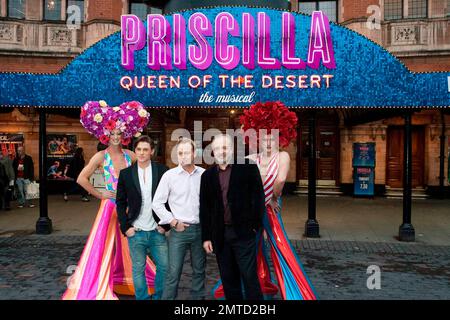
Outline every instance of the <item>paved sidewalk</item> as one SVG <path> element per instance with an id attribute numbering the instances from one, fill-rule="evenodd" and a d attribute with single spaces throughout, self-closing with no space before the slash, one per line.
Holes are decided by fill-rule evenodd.
<path id="1" fill-rule="evenodd" d="M 320 225 L 321 240 L 354 241 L 385 242 L 397 242 L 398 229 L 402 221 L 402 200 L 381 198 L 371 199 L 362 199 L 347 197 L 318 197 L 317 202 L 317 219 Z M 412 206 L 412 222 L 416 232 L 416 243 L 432 245 L 450 245 L 450 199 L 445 200 L 414 200 Z M 49 197 L 49 216 L 52 220 L 55 235 L 88 235 L 95 218 L 99 205 L 99 201 L 95 199 L 87 203 L 82 203 L 79 197 L 72 196 L 69 202 L 64 202 L 61 196 L 54 196 Z M 17 234 L 29 234 L 34 233 L 36 221 L 39 215 L 38 207 L 34 208 L 15 209 L 8 212 L 0 211 L 0 237 Z M 307 218 L 307 197 L 290 195 L 283 198 L 282 216 L 288 235 L 291 239 L 303 239 L 304 225 Z"/>
<path id="2" fill-rule="evenodd" d="M 320 299 L 450 299 L 450 246 L 433 246 L 399 243 L 393 244 L 366 242 L 313 240 L 293 241 L 305 269 Z M 0 299 L 60 299 L 65 289 L 71 266 L 76 265 L 86 240 L 85 236 L 42 236 L 33 235 L 4 238 L 0 239 Z M 191 278 L 190 260 L 187 254 L 179 290 L 179 299 L 189 299 L 190 295 L 189 290 Z M 381 273 L 381 289 L 369 290 L 366 285 L 368 277 L 367 268 L 372 265 L 379 266 Z M 209 255 L 207 263 L 207 292 L 209 293 L 218 278 L 218 272 L 214 257 Z M 132 299 L 132 297 L 119 297 L 123 299 Z M 208 300 L 213 298 L 208 293 Z"/>
<path id="3" fill-rule="evenodd" d="M 306 239 L 302 236 L 307 213 L 307 197 L 289 196 L 283 200 L 283 219 L 289 236 L 300 257 L 320 299 L 450 299 L 450 200 L 418 200 L 413 202 L 412 222 L 416 230 L 416 243 L 400 243 L 396 238 L 402 215 L 402 200 L 382 199 L 371 200 L 346 197 L 328 198 L 317 198 L 317 217 L 320 224 L 321 239 Z M 100 203 L 95 200 L 85 204 L 78 198 L 73 198 L 67 203 L 57 196 L 50 196 L 49 213 L 55 229 L 53 234 L 45 236 L 34 235 L 35 224 L 38 217 L 38 208 L 16 209 L 8 212 L 0 211 L 0 299 L 60 299 L 66 287 L 67 278 L 77 264 Z M 179 290 L 179 299 L 188 299 L 191 276 L 190 262 L 187 255 Z M 218 272 L 214 256 L 209 256 L 207 268 L 207 293 L 211 291 L 218 278 Z M 368 269 L 372 265 L 381 270 L 381 289 L 367 289 Z M 133 297 L 119 297 L 124 300 Z"/>

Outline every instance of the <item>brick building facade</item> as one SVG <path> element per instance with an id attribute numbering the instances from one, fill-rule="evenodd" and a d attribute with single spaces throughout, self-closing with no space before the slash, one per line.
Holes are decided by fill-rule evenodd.
<path id="1" fill-rule="evenodd" d="M 120 29 L 120 15 L 132 12 L 142 17 L 151 12 L 162 12 L 167 1 L 114 0 L 84 1 L 58 0 L 0 0 L 0 72 L 57 73 L 86 48 Z M 313 10 L 323 10 L 331 20 L 356 31 L 384 47 L 393 54 L 413 72 L 450 71 L 450 0 L 366 0 L 304 1 L 292 0 L 290 4 L 291 10 L 309 13 Z M 392 192 L 403 185 L 397 173 L 402 171 L 401 156 L 394 144 L 401 138 L 402 117 L 387 115 L 383 118 L 367 118 L 362 124 L 350 121 L 343 110 L 331 110 L 318 114 L 318 182 L 325 192 L 338 193 L 345 192 L 353 182 L 352 173 L 352 143 L 357 142 L 375 142 L 377 151 L 375 178 L 381 194 Z M 450 127 L 450 115 L 441 115 L 439 109 L 417 111 L 413 116 L 414 133 L 414 186 L 419 193 L 439 184 L 440 137 L 443 121 L 446 126 L 445 157 L 445 186 L 449 186 L 447 174 Z M 158 159 L 171 166 L 170 153 L 173 143 L 170 139 L 173 130 L 180 127 L 191 128 L 193 120 L 202 120 L 207 127 L 228 128 L 238 128 L 239 110 L 228 110 L 214 111 L 189 109 L 175 112 L 169 116 L 163 111 L 154 111 L 149 133 L 160 139 L 161 147 Z M 1 133 L 24 133 L 26 150 L 36 159 L 38 154 L 38 118 L 33 108 L 5 110 L 0 114 Z M 292 160 L 288 180 L 302 193 L 307 180 L 307 165 L 306 140 L 307 130 L 305 112 L 299 109 L 300 125 L 298 131 L 298 140 L 288 147 Z M 49 113 L 47 124 L 47 133 L 72 133 L 77 135 L 79 145 L 85 149 L 86 157 L 90 157 L 96 150 L 96 141 L 83 130 L 76 116 L 66 116 L 59 112 Z M 168 1 L 170 5 L 177 1 Z"/>

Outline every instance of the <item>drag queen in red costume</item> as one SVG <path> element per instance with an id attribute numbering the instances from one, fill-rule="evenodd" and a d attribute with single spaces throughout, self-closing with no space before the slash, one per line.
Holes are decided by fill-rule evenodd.
<path id="1" fill-rule="evenodd" d="M 80 121 L 89 133 L 93 134 L 104 144 L 108 145 L 107 149 L 96 153 L 80 174 L 77 182 L 91 194 L 101 200 L 99 210 L 75 272 L 68 282 L 68 288 L 61 299 L 68 300 L 110 300 L 117 299 L 116 294 L 129 295 L 134 295 L 130 255 L 127 240 L 120 232 L 116 209 L 115 194 L 120 170 L 131 165 L 135 158 L 134 153 L 128 150 L 122 149 L 122 145 L 128 145 L 134 136 L 139 136 L 149 121 L 149 114 L 140 103 L 135 101 L 124 103 L 117 107 L 109 107 L 105 101 L 89 101 L 82 108 Z M 104 174 L 106 191 L 100 192 L 89 182 L 89 178 L 97 168 L 101 168 Z M 155 266 L 152 261 L 147 259 L 146 276 L 150 294 L 154 289 Z"/>
<path id="2" fill-rule="evenodd" d="M 290 111 L 280 102 L 267 102 L 254 104 L 249 110 L 245 110 L 240 119 L 242 126 L 243 133 L 247 133 L 244 142 L 249 144 L 250 151 L 257 152 L 248 156 L 259 166 L 264 188 L 266 209 L 263 219 L 264 230 L 258 236 L 258 249 L 257 260 L 258 274 L 263 293 L 266 298 L 273 297 L 279 290 L 282 298 L 286 300 L 316 300 L 317 296 L 309 279 L 304 271 L 298 255 L 288 238 L 281 217 L 281 195 L 288 174 L 290 162 L 289 154 L 285 151 L 279 151 L 279 147 L 287 147 L 292 140 L 296 138 L 296 130 L 297 118 L 295 113 Z M 268 265 L 265 247 L 264 232 L 270 244 L 270 252 L 276 276 L 277 285 L 273 283 Z M 223 298 L 223 291 L 220 281 L 214 290 L 214 297 Z M 250 129 L 254 129 L 254 134 L 248 134 Z"/>

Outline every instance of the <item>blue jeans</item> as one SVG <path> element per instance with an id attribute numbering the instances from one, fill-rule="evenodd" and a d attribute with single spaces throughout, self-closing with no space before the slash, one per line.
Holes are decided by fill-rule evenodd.
<path id="1" fill-rule="evenodd" d="M 155 287 L 155 292 L 153 296 L 153 300 L 158 300 L 162 297 L 168 262 L 168 249 L 166 237 L 155 229 L 151 231 L 137 231 L 134 236 L 128 237 L 128 241 L 132 263 L 132 273 L 135 292 L 136 300 L 150 300 L 145 273 L 147 255 L 149 255 L 156 266 Z"/>
<path id="2" fill-rule="evenodd" d="M 187 250 L 190 248 L 192 272 L 192 284 L 191 291 L 192 299 L 197 300 L 202 300 L 205 296 L 205 278 L 206 254 L 203 248 L 201 236 L 201 229 L 199 224 L 195 225 L 191 225 L 181 232 L 171 229 L 168 242 L 169 246 L 169 265 L 165 290 L 164 289 L 163 300 L 174 300 L 177 296 L 178 287 L 184 262 L 185 255 Z"/>
<path id="3" fill-rule="evenodd" d="M 29 179 L 17 178 L 16 183 L 18 191 L 18 203 L 23 206 L 28 202 L 26 199 L 26 191 L 27 185 L 31 184 Z"/>

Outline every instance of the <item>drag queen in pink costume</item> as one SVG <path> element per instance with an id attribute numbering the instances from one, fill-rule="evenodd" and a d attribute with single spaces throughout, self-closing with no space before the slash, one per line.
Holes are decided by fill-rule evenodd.
<path id="1" fill-rule="evenodd" d="M 266 211 L 263 217 L 263 226 L 270 246 L 270 250 L 278 287 L 280 291 L 281 298 L 285 300 L 317 300 L 317 295 L 312 284 L 304 270 L 300 259 L 290 241 L 285 230 L 281 215 L 281 196 L 290 166 L 290 157 L 286 151 L 280 151 L 278 147 L 287 147 L 296 136 L 296 125 L 298 120 L 296 114 L 292 112 L 282 103 L 278 101 L 276 102 L 256 103 L 249 110 L 245 110 L 240 119 L 243 131 L 254 128 L 257 132 L 258 149 L 252 148 L 251 143 L 249 148 L 260 151 L 249 156 L 258 165 L 263 183 L 265 198 Z M 269 288 L 273 285 L 265 251 L 265 242 L 263 234 L 259 236 L 257 261 L 259 278 L 263 288 Z"/>
<path id="2" fill-rule="evenodd" d="M 130 143 L 133 136 L 138 136 L 146 126 L 149 119 L 149 115 L 142 105 L 136 101 L 128 102 L 114 108 L 107 106 L 106 101 L 89 101 L 82 108 L 80 121 L 89 133 L 97 137 L 103 144 L 107 144 L 108 148 L 95 154 L 80 174 L 77 182 L 90 193 L 102 201 L 93 226 L 75 272 L 71 277 L 67 289 L 62 298 L 66 300 L 114 300 L 118 298 L 115 293 L 125 295 L 134 295 L 130 257 L 127 240 L 120 232 L 115 203 L 115 194 L 120 170 L 131 165 L 135 158 L 134 153 L 128 150 L 122 149 L 122 145 L 126 145 Z M 99 166 L 104 172 L 106 191 L 100 192 L 94 188 L 88 179 Z M 149 258 L 147 264 L 146 275 L 150 294 L 154 291 L 155 266 Z"/>
<path id="3" fill-rule="evenodd" d="M 258 250 L 257 255 L 257 270 L 262 291 L 266 299 L 272 299 L 279 290 L 282 300 L 316 300 L 317 296 L 297 254 L 288 237 L 281 216 L 281 194 L 288 174 L 290 161 L 289 154 L 285 151 L 280 151 L 278 147 L 287 147 L 296 136 L 296 125 L 298 120 L 296 114 L 292 112 L 281 102 L 269 102 L 263 103 L 259 102 L 244 111 L 244 115 L 240 117 L 244 141 L 249 144 L 250 151 L 255 152 L 248 157 L 257 164 L 260 171 L 265 195 L 265 204 L 266 208 L 263 218 L 264 231 L 257 235 Z M 270 253 L 276 277 L 276 283 L 272 280 L 267 257 L 264 233 L 270 245 Z M 214 297 L 219 300 L 225 296 L 220 280 L 213 290 Z"/>

